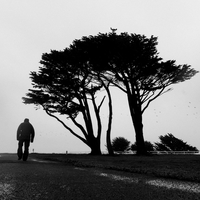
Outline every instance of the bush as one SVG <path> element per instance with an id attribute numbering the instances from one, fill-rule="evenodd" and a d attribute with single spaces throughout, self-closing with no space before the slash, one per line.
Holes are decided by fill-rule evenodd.
<path id="1" fill-rule="evenodd" d="M 147 152 L 152 151 L 154 151 L 154 146 L 151 142 L 147 141 L 143 142 L 145 143 L 145 147 L 147 151 Z M 131 145 L 131 149 L 132 151 L 136 151 L 137 150 L 137 146 L 136 141 L 135 143 Z"/>
<path id="2" fill-rule="evenodd" d="M 182 140 L 177 138 L 173 135 L 170 133 L 167 134 L 163 136 L 161 134 L 160 138 L 159 136 L 160 142 L 155 143 L 155 147 L 157 151 L 198 151 L 198 149 L 197 148 L 187 144 L 187 142 L 185 142 Z"/>
<path id="3" fill-rule="evenodd" d="M 117 137 L 112 140 L 112 145 L 113 151 L 118 152 L 124 152 L 128 150 L 129 150 L 130 146 L 130 141 L 129 141 L 123 137 Z"/>

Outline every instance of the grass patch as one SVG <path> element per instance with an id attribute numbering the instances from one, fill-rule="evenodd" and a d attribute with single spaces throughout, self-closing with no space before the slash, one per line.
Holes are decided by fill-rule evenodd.
<path id="1" fill-rule="evenodd" d="M 144 174 L 156 176 L 156 177 L 171 178 L 179 180 L 191 181 L 200 183 L 200 155 L 157 155 L 147 156 L 125 155 L 117 155 L 112 157 L 107 155 L 96 156 L 84 154 L 34 154 L 29 155 L 33 158 L 63 162 L 63 163 L 81 167 L 92 167 L 110 169 L 123 171 L 128 172 Z"/>

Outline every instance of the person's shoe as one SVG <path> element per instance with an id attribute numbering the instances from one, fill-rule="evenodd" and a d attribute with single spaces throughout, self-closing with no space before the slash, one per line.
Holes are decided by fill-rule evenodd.
<path id="1" fill-rule="evenodd" d="M 18 160 L 21 160 L 20 156 L 19 158 L 18 156 Z"/>
<path id="2" fill-rule="evenodd" d="M 27 161 L 27 158 L 23 158 L 23 161 Z"/>

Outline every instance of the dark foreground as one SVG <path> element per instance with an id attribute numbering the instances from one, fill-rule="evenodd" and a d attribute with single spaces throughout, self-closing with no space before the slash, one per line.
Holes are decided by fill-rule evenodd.
<path id="1" fill-rule="evenodd" d="M 157 155 L 147 156 L 125 155 L 119 155 L 112 157 L 107 155 L 97 156 L 93 156 L 85 154 L 31 154 L 31 156 L 37 158 L 41 159 L 57 161 L 81 167 L 90 167 L 110 169 L 126 172 L 130 172 L 142 174 L 152 175 L 157 177 L 168 178 L 187 181 L 192 181 L 200 183 L 200 155 Z"/>
<path id="2" fill-rule="evenodd" d="M 193 182 L 186 182 L 157 178 L 151 175 L 146 175 L 121 171 L 106 169 L 103 167 L 91 167 L 92 161 L 86 165 L 81 160 L 77 161 L 67 158 L 68 162 L 57 162 L 49 161 L 50 157 L 54 160 L 58 155 L 51 156 L 45 160 L 41 159 L 45 155 L 30 155 L 28 162 L 18 161 L 16 155 L 6 154 L 1 154 L 0 161 L 0 199 L 4 200 L 13 200 L 17 199 L 22 200 L 32 200 L 36 199 L 41 200 L 46 199 L 51 200 L 56 200 L 73 199 L 77 200 L 82 199 L 107 199 L 111 200 L 126 199 L 142 199 L 146 200 L 155 199 L 153 200 L 173 199 L 177 200 L 184 199 L 200 199 L 200 184 Z"/>

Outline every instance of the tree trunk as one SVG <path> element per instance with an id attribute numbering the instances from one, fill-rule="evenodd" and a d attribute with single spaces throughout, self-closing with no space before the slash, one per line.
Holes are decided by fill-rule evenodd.
<path id="1" fill-rule="evenodd" d="M 100 138 L 96 138 L 94 136 L 92 140 L 90 140 L 89 148 L 90 146 L 91 150 L 90 155 L 101 155 L 102 154 L 101 151 L 100 142 Z"/>
<path id="2" fill-rule="evenodd" d="M 136 137 L 137 153 L 137 155 L 147 155 L 147 152 L 145 146 L 143 134 L 143 127 L 142 120 L 142 116 L 135 116 L 136 119 L 132 119 L 134 120 L 134 125 Z M 140 120 L 137 119 L 139 118 Z"/>
<path id="3" fill-rule="evenodd" d="M 111 142 L 110 136 L 110 132 L 107 132 L 106 138 L 107 144 L 107 146 L 108 154 L 112 156 L 113 154 L 114 156 L 114 153 Z"/>
<path id="4" fill-rule="evenodd" d="M 112 156 L 114 155 L 114 153 L 111 142 L 111 134 L 112 120 L 113 112 L 112 105 L 112 101 L 111 94 L 109 88 L 109 83 L 108 86 L 105 86 L 106 91 L 107 91 L 109 102 L 108 104 L 109 108 L 109 114 L 108 127 L 106 137 L 107 146 L 108 154 Z"/>
<path id="5" fill-rule="evenodd" d="M 137 155 L 147 155 L 147 152 L 145 146 L 143 134 L 143 129 L 142 116 L 141 107 L 140 105 L 136 103 L 134 104 L 133 100 L 134 98 L 130 94 L 126 94 L 128 95 L 128 99 L 129 107 L 133 124 L 135 131 L 136 140 L 137 150 Z M 135 102 L 137 102 L 136 100 Z"/>

